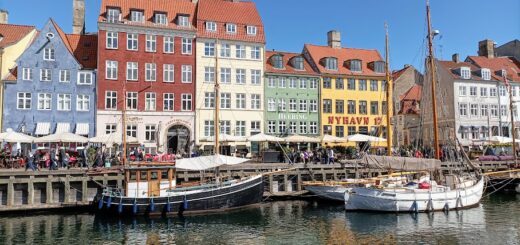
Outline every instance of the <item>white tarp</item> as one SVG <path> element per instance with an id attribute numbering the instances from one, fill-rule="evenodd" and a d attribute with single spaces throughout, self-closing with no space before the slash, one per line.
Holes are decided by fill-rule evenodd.
<path id="1" fill-rule="evenodd" d="M 107 134 L 94 137 L 89 139 L 89 142 L 94 143 L 101 143 L 110 146 L 114 144 L 122 144 L 122 134 L 120 133 L 110 133 L 112 134 Z M 126 136 L 126 143 L 139 143 L 138 139 L 134 137 L 130 136 Z"/>
<path id="2" fill-rule="evenodd" d="M 48 122 L 38 122 L 36 126 L 35 135 L 48 135 L 50 132 L 50 123 Z"/>
<path id="3" fill-rule="evenodd" d="M 320 141 L 320 139 L 306 136 L 295 134 L 285 138 L 286 143 L 287 142 L 294 143 L 319 143 Z"/>
<path id="4" fill-rule="evenodd" d="M 213 168 L 218 167 L 222 165 L 233 165 L 243 163 L 250 160 L 245 158 L 240 158 L 228 156 L 218 154 L 216 155 L 205 156 L 190 158 L 185 158 L 176 160 L 175 164 L 176 168 L 184 169 L 189 170 L 204 170 Z"/>
<path id="5" fill-rule="evenodd" d="M 365 166 L 372 169 L 380 169 L 400 171 L 432 171 L 440 169 L 441 165 L 441 160 L 433 159 L 406 157 L 382 156 L 370 155 L 366 155 L 361 159 L 361 163 Z"/>
<path id="6" fill-rule="evenodd" d="M 65 132 L 65 133 L 54 134 L 34 139 L 34 143 L 47 143 L 51 142 L 52 143 L 56 142 L 65 143 L 86 143 L 88 142 L 88 138 L 78 135 L 70 133 Z"/>
<path id="7" fill-rule="evenodd" d="M 63 133 L 67 133 L 70 132 L 70 123 L 63 123 L 59 122 L 61 123 L 57 123 L 57 125 L 56 129 L 55 134 Z"/>
<path id="8" fill-rule="evenodd" d="M 265 134 L 263 133 L 259 133 L 248 138 L 247 140 L 251 142 L 284 142 L 285 140 L 285 139 L 278 137 L 270 135 Z"/>
<path id="9" fill-rule="evenodd" d="M 21 133 L 15 132 L 10 128 L 8 128 L 5 133 L 0 133 L 0 141 L 9 142 L 14 143 L 12 142 L 27 143 L 31 143 L 33 142 L 35 138 L 31 136 Z"/>
<path id="10" fill-rule="evenodd" d="M 79 135 L 88 135 L 89 133 L 89 124 L 87 123 L 78 123 L 77 122 L 76 127 L 75 133 Z"/>

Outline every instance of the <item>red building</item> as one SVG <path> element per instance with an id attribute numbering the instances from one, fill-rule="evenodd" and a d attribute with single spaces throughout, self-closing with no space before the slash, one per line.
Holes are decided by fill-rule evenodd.
<path id="1" fill-rule="evenodd" d="M 122 133 L 122 109 L 126 106 L 126 133 L 144 143 L 147 152 L 165 151 L 184 153 L 189 152 L 190 143 L 194 137 L 195 73 L 195 38 L 196 34 L 195 19 L 196 4 L 190 0 L 103 0 L 98 21 L 99 37 L 98 49 L 97 124 L 97 134 L 102 135 L 115 132 Z"/>

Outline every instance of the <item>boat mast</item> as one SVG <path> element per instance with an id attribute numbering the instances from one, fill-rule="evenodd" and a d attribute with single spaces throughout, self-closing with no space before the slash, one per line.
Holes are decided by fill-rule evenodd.
<path id="1" fill-rule="evenodd" d="M 218 79 L 218 39 L 216 39 L 215 46 L 215 84 L 214 88 L 215 92 L 215 98 L 214 105 L 215 103 L 214 118 L 214 154 L 219 154 L 219 131 L 220 127 L 219 123 L 220 97 L 220 87 Z"/>
<path id="2" fill-rule="evenodd" d="M 511 118 L 512 138 L 512 148 L 515 164 L 516 166 L 517 162 L 516 145 L 516 141 L 514 116 L 513 107 L 513 100 L 512 91 L 513 87 L 507 82 L 507 78 L 508 77 L 504 76 L 504 81 L 506 86 L 508 87 L 509 93 L 510 112 Z"/>
<path id="3" fill-rule="evenodd" d="M 126 135 L 126 90 L 126 81 L 124 81 L 123 84 L 123 96 L 122 115 L 122 138 L 123 150 L 123 154 L 122 161 L 123 165 L 126 165 L 127 161 L 126 160 L 127 154 Z"/>
<path id="4" fill-rule="evenodd" d="M 385 23 L 385 59 L 386 81 L 386 90 L 387 112 L 386 119 L 387 129 L 386 127 L 387 135 L 387 154 L 388 156 L 392 156 L 392 140 L 393 142 L 391 127 L 391 119 L 393 103 L 392 98 L 392 83 L 390 75 L 389 66 L 389 47 L 388 26 L 386 22 Z"/>
<path id="5" fill-rule="evenodd" d="M 427 12 L 428 34 L 428 45 L 429 51 L 428 62 L 431 78 L 431 85 L 432 107 L 432 113 L 433 125 L 434 139 L 435 159 L 440 159 L 440 154 L 438 134 L 437 108 L 436 97 L 436 79 L 435 72 L 436 74 L 435 66 L 434 61 L 435 63 L 433 48 L 433 35 L 431 25 L 430 7 L 429 0 L 427 0 L 426 10 Z"/>

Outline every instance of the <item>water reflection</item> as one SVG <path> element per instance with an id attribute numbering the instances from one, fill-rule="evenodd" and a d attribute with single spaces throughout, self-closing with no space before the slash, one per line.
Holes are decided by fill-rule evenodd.
<path id="1" fill-rule="evenodd" d="M 480 207 L 457 212 L 413 215 L 405 214 L 352 213 L 344 211 L 341 205 L 332 205 L 319 202 L 295 201 L 266 203 L 256 207 L 227 213 L 180 217 L 117 218 L 97 216 L 86 214 L 41 215 L 20 217 L 6 216 L 0 217 L 0 243 L 9 244 L 193 244 L 358 244 L 429 243 L 458 244 L 463 243 L 486 244 L 518 244 L 520 240 L 520 195 L 507 194 L 485 199 Z"/>

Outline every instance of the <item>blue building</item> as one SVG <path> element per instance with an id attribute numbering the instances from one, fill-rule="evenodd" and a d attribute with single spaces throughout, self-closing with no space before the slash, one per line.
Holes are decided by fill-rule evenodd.
<path id="1" fill-rule="evenodd" d="M 97 35 L 65 34 L 51 18 L 46 24 L 32 43 L 17 60 L 17 66 L 5 80 L 3 85 L 5 90 L 3 117 L 4 121 L 2 131 L 11 128 L 16 131 L 38 136 L 64 132 L 69 132 L 90 137 L 95 136 L 97 43 Z"/>

